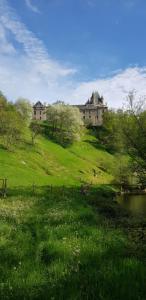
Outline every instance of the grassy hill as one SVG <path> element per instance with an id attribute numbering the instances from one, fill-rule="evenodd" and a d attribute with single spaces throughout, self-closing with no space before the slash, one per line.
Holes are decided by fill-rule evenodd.
<path id="1" fill-rule="evenodd" d="M 139 233 L 143 232 L 143 227 L 145 220 L 137 220 L 128 215 L 128 213 L 121 209 L 114 199 L 114 193 L 108 186 L 100 185 L 102 183 L 110 183 L 113 177 L 104 166 L 114 164 L 115 160 L 113 156 L 106 152 L 97 142 L 94 136 L 88 133 L 83 138 L 81 142 L 77 142 L 69 148 L 64 148 L 42 136 L 38 138 L 35 146 L 31 146 L 29 134 L 24 144 L 20 145 L 12 152 L 0 148 L 0 177 L 8 177 L 8 197 L 0 200 L 0 299 L 5 300 L 94 300 L 146 300 L 146 287 L 145 283 L 146 273 L 145 259 L 146 247 L 144 241 L 140 239 Z M 94 183 L 87 195 L 82 194 L 79 187 L 81 181 Z M 33 183 L 37 184 L 35 190 L 31 189 Z M 96 168 L 96 177 L 92 172 Z M 52 188 L 47 186 L 51 184 Z"/>
<path id="2" fill-rule="evenodd" d="M 27 138 L 25 143 L 23 142 L 16 148 L 14 152 L 7 151 L 1 148 L 0 151 L 0 178 L 8 178 L 8 182 L 9 186 L 30 185 L 34 183 L 37 185 L 45 185 L 49 184 L 58 185 L 78 185 L 81 180 L 90 183 L 98 184 L 101 183 L 109 183 L 113 177 L 102 169 L 102 164 L 107 161 L 113 162 L 113 157 L 99 146 L 97 144 L 96 138 L 88 133 L 82 139 L 82 141 L 74 143 L 71 147 L 65 148 L 42 136 L 37 139 L 35 147 L 31 145 L 29 136 L 27 133 Z M 96 176 L 94 176 L 93 168 L 96 170 Z"/>

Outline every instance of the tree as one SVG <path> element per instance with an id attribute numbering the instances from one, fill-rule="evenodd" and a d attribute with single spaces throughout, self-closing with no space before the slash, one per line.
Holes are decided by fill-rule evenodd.
<path id="1" fill-rule="evenodd" d="M 47 112 L 47 122 L 50 129 L 50 133 L 52 137 L 56 139 L 60 144 L 65 145 L 71 143 L 75 140 L 81 139 L 80 138 L 80 136 L 82 131 L 83 123 L 79 109 L 75 107 L 61 103 L 56 103 L 58 104 L 51 105 L 48 107 Z"/>
<path id="2" fill-rule="evenodd" d="M 118 153 L 115 158 L 116 162 L 113 167 L 112 170 L 112 174 L 114 175 L 114 179 L 113 182 L 120 185 L 123 188 L 125 188 L 127 185 L 132 184 L 133 177 L 134 179 L 132 168 L 131 170 L 131 165 L 129 157 L 120 155 Z"/>
<path id="3" fill-rule="evenodd" d="M 42 128 L 39 122 L 38 121 L 35 121 L 31 122 L 30 126 L 31 134 L 32 144 L 34 145 L 35 144 L 35 140 L 38 135 L 41 134 L 42 130 Z"/>
<path id="4" fill-rule="evenodd" d="M 14 110 L 6 109 L 8 110 L 2 110 L 0 113 L 0 135 L 2 138 L 2 140 L 6 148 L 10 149 L 12 145 L 15 145 L 20 139 L 23 133 L 24 127 L 24 123 L 19 113 Z"/>
<path id="5" fill-rule="evenodd" d="M 110 110 L 104 113 L 103 127 L 97 129 L 97 136 L 99 140 L 105 147 L 109 152 L 122 152 L 123 150 L 123 136 L 121 127 L 121 123 L 122 119 L 123 111 L 116 111 Z"/>
<path id="6" fill-rule="evenodd" d="M 142 99 L 136 100 L 135 93 L 134 91 L 131 91 L 128 96 L 127 99 L 127 105 L 125 108 L 125 113 L 123 114 L 122 123 L 122 131 L 124 138 L 125 144 L 127 151 L 128 154 L 132 157 L 133 161 L 133 172 L 135 172 L 136 173 L 140 183 L 143 185 L 146 185 L 146 113 L 144 103 L 144 99 Z"/>
<path id="7" fill-rule="evenodd" d="M 30 102 L 29 101 L 29 100 L 23 98 L 19 98 L 15 103 L 16 110 L 17 110 L 25 121 L 27 125 L 29 125 L 32 118 L 32 106 Z"/>
<path id="8" fill-rule="evenodd" d="M 55 105 L 49 105 L 46 114 L 47 112 L 47 121 L 49 128 L 49 133 L 53 138 L 54 136 L 58 126 L 59 118 L 59 105 L 57 104 L 53 104 Z"/>
<path id="9" fill-rule="evenodd" d="M 18 142 L 21 138 L 22 137 L 25 125 L 24 119 L 21 114 L 17 111 L 15 106 L 14 104 L 9 102 L 4 95 L 0 92 L 0 133 L 1 141 L 7 149 L 9 149 Z"/>
<path id="10" fill-rule="evenodd" d="M 1 91 L 0 92 L 0 107 L 1 109 L 5 107 L 6 107 L 7 103 L 7 99 Z"/>

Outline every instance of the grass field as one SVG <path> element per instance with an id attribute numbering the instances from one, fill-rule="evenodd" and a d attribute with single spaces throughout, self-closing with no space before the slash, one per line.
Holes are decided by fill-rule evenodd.
<path id="1" fill-rule="evenodd" d="M 6 199 L 0 199 L 0 299 L 25 300 L 121 300 L 146 300 L 146 286 L 145 282 L 146 276 L 146 243 L 139 236 L 146 220 L 136 219 L 120 208 L 114 200 L 114 192 L 106 184 L 111 182 L 112 178 L 111 174 L 103 169 L 105 162 L 114 163 L 114 157 L 96 145 L 94 136 L 86 135 L 81 142 L 66 149 L 42 137 L 38 139 L 36 147 L 32 147 L 29 143 L 20 145 L 15 152 L 9 152 L 0 148 L 0 177 L 8 177 L 8 194 Z M 94 183 L 87 195 L 82 194 L 79 186 L 82 181 Z M 96 169 L 96 178 L 93 174 L 93 168 Z M 31 186 L 35 182 L 35 189 Z M 49 184 L 53 185 L 51 190 Z"/>
<path id="2" fill-rule="evenodd" d="M 132 300 L 145 300 L 146 292 L 145 277 L 146 279 L 146 267 L 143 262 L 141 252 L 137 247 L 137 243 L 130 239 L 120 224 L 129 222 L 128 216 L 122 212 L 119 215 L 119 207 L 112 199 L 112 192 L 104 189 L 93 189 L 88 196 L 81 196 L 79 189 L 74 187 L 69 189 L 55 188 L 54 186 L 52 193 L 46 188 L 37 188 L 34 195 L 31 190 L 16 188 L 10 191 L 10 195 L 7 199 L 1 200 L 1 222 L 0 229 L 1 233 L 0 252 L 1 299 L 80 299 L 92 299 L 121 300 L 125 299 Z"/>
<path id="3" fill-rule="evenodd" d="M 94 136 L 87 134 L 83 137 L 82 142 L 77 142 L 68 148 L 64 148 L 57 144 L 43 137 L 38 137 L 35 147 L 31 145 L 29 136 L 27 136 L 27 140 L 17 147 L 14 152 L 7 151 L 1 147 L 0 152 L 0 178 L 4 177 L 8 178 L 9 186 L 28 186 L 34 183 L 39 186 L 48 184 L 59 185 L 78 185 L 82 179 L 82 181 L 95 183 L 107 183 L 111 181 L 112 177 L 111 175 L 103 171 L 99 168 L 104 161 L 109 161 L 113 162 L 113 157 L 108 153 L 96 145 L 96 140 Z M 97 175 L 95 178 L 93 175 L 93 169 L 96 169 Z"/>

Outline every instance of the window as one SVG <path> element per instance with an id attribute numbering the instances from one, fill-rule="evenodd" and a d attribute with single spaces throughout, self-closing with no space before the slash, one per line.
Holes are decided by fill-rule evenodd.
<path id="1" fill-rule="evenodd" d="M 85 116 L 83 116 L 83 119 L 85 119 Z"/>
<path id="2" fill-rule="evenodd" d="M 40 115 L 40 119 L 41 121 L 41 117 Z"/>
<path id="3" fill-rule="evenodd" d="M 40 116 L 42 112 L 43 111 L 40 111 Z"/>
<path id="4" fill-rule="evenodd" d="M 36 115 L 36 111 L 34 111 L 34 115 Z"/>

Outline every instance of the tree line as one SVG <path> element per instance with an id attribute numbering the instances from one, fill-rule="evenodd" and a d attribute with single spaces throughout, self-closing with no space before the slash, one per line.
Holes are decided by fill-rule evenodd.
<path id="1" fill-rule="evenodd" d="M 30 102 L 27 100 L 22 98 L 18 99 L 15 103 L 8 101 L 6 97 L 0 91 L 0 134 L 1 142 L 7 149 L 11 149 L 11 147 L 16 145 L 21 139 L 24 136 L 25 128 L 29 126 L 32 114 L 32 108 Z"/>
<path id="2" fill-rule="evenodd" d="M 21 140 L 25 138 L 25 133 L 28 127 L 31 135 L 31 143 L 34 144 L 38 135 L 40 134 L 44 134 L 50 138 L 54 139 L 58 143 L 64 146 L 72 143 L 76 140 L 79 140 L 82 134 L 83 128 L 83 123 L 79 109 L 66 104 L 62 102 L 58 102 L 48 106 L 47 113 L 46 111 L 47 118 L 45 122 L 40 121 L 32 120 L 32 106 L 29 100 L 22 98 L 20 98 L 16 101 L 14 103 L 7 100 L 1 91 L 0 94 L 0 138 L 1 142 L 5 148 L 10 149 L 20 142 Z"/>
<path id="3" fill-rule="evenodd" d="M 146 187 L 146 120 L 145 99 L 136 99 L 136 93 L 132 90 L 127 97 L 127 102 L 124 108 L 116 111 L 110 109 L 104 116 L 104 120 L 103 125 L 97 133 L 97 137 L 100 142 L 107 150 L 113 154 L 116 154 L 117 159 L 114 168 L 113 172 L 117 182 L 121 183 L 123 185 L 134 184 L 138 184 L 142 187 Z"/>

